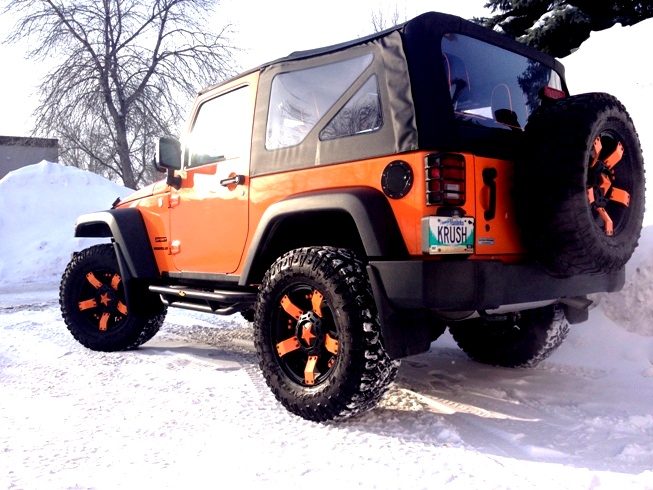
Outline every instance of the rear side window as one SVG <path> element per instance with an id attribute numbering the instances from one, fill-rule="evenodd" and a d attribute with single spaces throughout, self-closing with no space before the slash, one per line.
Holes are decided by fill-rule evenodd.
<path id="1" fill-rule="evenodd" d="M 442 44 L 443 62 L 449 85 L 451 99 L 457 119 L 465 124 L 512 129 L 519 129 L 525 126 L 529 116 L 540 104 L 540 91 L 546 86 L 561 89 L 563 84 L 557 73 L 550 68 L 536 61 L 496 46 L 459 34 L 448 34 L 443 37 Z"/>
<path id="2" fill-rule="evenodd" d="M 320 140 L 328 140 L 376 131 L 381 127 L 383 122 L 381 101 L 377 76 L 373 74 L 320 133 Z"/>
<path id="3" fill-rule="evenodd" d="M 373 55 L 368 54 L 359 57 L 301 70 L 279 74 L 274 78 L 272 83 L 266 133 L 266 149 L 271 150 L 294 146 L 302 142 L 323 116 L 372 63 Z"/>

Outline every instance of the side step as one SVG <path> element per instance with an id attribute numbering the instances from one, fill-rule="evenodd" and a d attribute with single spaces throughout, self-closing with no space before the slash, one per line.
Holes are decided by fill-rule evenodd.
<path id="1" fill-rule="evenodd" d="M 164 304 L 168 306 L 193 310 L 222 315 L 230 315 L 253 307 L 257 296 L 257 291 L 214 290 L 210 291 L 194 289 L 182 286 L 164 286 L 150 285 L 149 290 L 160 295 Z"/>

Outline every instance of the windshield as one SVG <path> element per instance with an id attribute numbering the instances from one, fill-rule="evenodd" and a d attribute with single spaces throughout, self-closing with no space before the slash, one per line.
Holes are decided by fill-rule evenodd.
<path id="1" fill-rule="evenodd" d="M 443 61 L 448 80 L 451 98 L 456 118 L 465 124 L 512 129 L 519 129 L 524 127 L 530 115 L 540 104 L 540 92 L 546 86 L 562 90 L 561 80 L 557 73 L 550 68 L 536 61 L 496 46 L 459 34 L 448 34 L 443 37 L 442 44 Z"/>

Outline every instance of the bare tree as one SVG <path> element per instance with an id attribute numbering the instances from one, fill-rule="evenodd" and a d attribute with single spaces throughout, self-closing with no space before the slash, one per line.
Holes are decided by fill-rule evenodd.
<path id="1" fill-rule="evenodd" d="M 401 16 L 398 10 L 398 7 L 395 3 L 394 12 L 386 12 L 384 8 L 379 8 L 376 12 L 372 12 L 371 21 L 373 32 L 376 33 L 397 25 L 406 20 L 405 15 L 403 20 L 401 20 Z"/>
<path id="2" fill-rule="evenodd" d="M 188 101 L 201 87 L 221 80 L 232 74 L 234 48 L 228 45 L 228 25 L 216 31 L 213 12 L 218 0 L 99 0 L 10 0 L 3 11 L 18 14 L 18 21 L 7 42 L 32 41 L 28 54 L 29 58 L 62 60 L 44 78 L 39 87 L 40 101 L 35 113 L 36 121 L 35 133 L 57 137 L 62 147 L 62 156 L 72 164 L 121 180 L 127 187 L 134 188 L 151 180 L 147 163 L 155 136 L 176 134 Z"/>

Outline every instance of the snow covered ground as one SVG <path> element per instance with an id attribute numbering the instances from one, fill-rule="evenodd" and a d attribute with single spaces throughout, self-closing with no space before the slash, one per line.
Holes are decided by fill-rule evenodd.
<path id="1" fill-rule="evenodd" d="M 249 325 L 237 316 L 225 318 L 171 310 L 160 334 L 137 351 L 111 354 L 88 351 L 72 339 L 61 319 L 57 302 L 57 283 L 71 252 L 89 244 L 70 237 L 77 214 L 106 208 L 126 190 L 92 174 L 45 162 L 11 173 L 0 182 L 0 488 L 216 488 L 259 484 L 267 488 L 432 488 L 653 489 L 653 226 L 645 228 L 636 254 L 628 268 L 628 284 L 622 293 L 600 298 L 587 323 L 573 327 L 567 341 L 546 362 L 531 370 L 494 368 L 470 362 L 447 334 L 433 344 L 430 352 L 404 361 L 397 382 L 376 410 L 347 422 L 316 424 L 291 415 L 274 400 L 258 371 Z M 616 94 L 632 112 L 646 152 L 651 147 L 651 77 L 628 76 L 621 72 L 621 83 L 598 89 Z M 653 27 L 650 20 L 632 28 L 618 28 L 595 35 L 565 63 L 572 90 L 576 93 L 597 88 L 582 88 L 585 58 L 600 60 L 606 46 Z M 597 82 L 611 84 L 608 69 Z"/>

